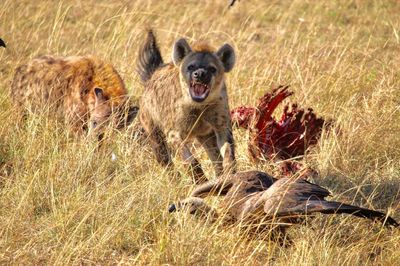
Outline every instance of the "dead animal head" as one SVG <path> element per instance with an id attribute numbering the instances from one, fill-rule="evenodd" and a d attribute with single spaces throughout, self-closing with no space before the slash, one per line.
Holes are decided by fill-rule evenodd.
<path id="1" fill-rule="evenodd" d="M 209 217 L 213 220 L 217 218 L 217 214 L 215 210 L 206 204 L 203 199 L 196 197 L 190 197 L 176 203 L 170 205 L 168 209 L 169 213 L 180 211 L 186 211 L 191 214 L 197 216 L 201 218 L 205 218 Z"/>
<path id="2" fill-rule="evenodd" d="M 186 40 L 182 38 L 174 44 L 172 58 L 175 65 L 180 67 L 180 77 L 182 88 L 185 94 L 190 96 L 193 101 L 200 103 L 212 98 L 219 97 L 221 89 L 224 83 L 224 73 L 230 71 L 233 67 L 235 63 L 235 53 L 232 47 L 228 44 L 224 44 L 218 51 L 214 52 L 212 48 L 206 44 L 202 43 L 199 43 L 191 47 Z"/>

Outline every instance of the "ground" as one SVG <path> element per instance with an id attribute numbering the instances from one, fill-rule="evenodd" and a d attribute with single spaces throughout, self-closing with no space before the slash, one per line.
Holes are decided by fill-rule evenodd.
<path id="1" fill-rule="evenodd" d="M 50 1 L 4 0 L 0 7 L 0 37 L 8 44 L 6 49 L 0 48 L 0 264 L 89 264 L 254 265 L 270 263 L 280 265 L 357 265 L 361 264 L 400 265 L 400 230 L 382 228 L 379 224 L 347 216 L 310 218 L 305 225 L 295 226 L 288 232 L 294 243 L 289 247 L 281 247 L 267 237 L 252 239 L 241 234 L 238 227 L 227 228 L 202 222 L 185 214 L 167 214 L 168 203 L 188 195 L 194 186 L 188 176 L 170 173 L 157 165 L 148 147 L 143 145 L 135 132 L 135 125 L 128 130 L 116 132 L 101 151 L 95 151 L 95 145 L 88 140 L 74 137 L 61 122 L 43 114 L 30 114 L 25 122 L 18 122 L 9 94 L 13 71 L 17 65 L 41 54 L 73 55 L 94 54 L 113 63 L 127 84 L 134 102 L 138 102 L 142 89 L 135 68 L 138 47 L 145 37 L 144 29 L 152 27 L 157 35 L 165 61 L 170 60 L 172 42 L 181 36 L 191 40 L 206 39 L 217 47 L 228 41 L 237 51 L 237 64 L 228 77 L 228 90 L 231 107 L 254 103 L 273 84 L 290 84 L 295 94 L 291 98 L 303 106 L 311 106 L 320 115 L 335 120 L 334 134 L 324 134 L 316 147 L 307 154 L 305 163 L 320 173 L 313 181 L 331 190 L 334 199 L 388 212 L 400 221 L 400 36 L 400 4 L 396 1 L 283 1 L 241 0 L 228 10 L 229 1 L 193 0 L 144 1 Z M 255 165 L 248 158 L 246 133 L 238 129 L 234 131 L 239 170 L 258 169 L 274 173 L 278 170 L 272 162 L 265 162 Z M 203 152 L 197 149 L 208 174 L 212 179 L 211 166 Z M 117 156 L 117 160 L 111 161 L 112 150 Z M 184 169 L 177 160 L 178 171 Z M 218 207 L 216 198 L 210 202 Z"/>

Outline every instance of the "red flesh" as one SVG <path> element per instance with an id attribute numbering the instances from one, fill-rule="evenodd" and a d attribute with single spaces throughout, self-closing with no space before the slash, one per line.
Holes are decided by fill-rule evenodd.
<path id="1" fill-rule="evenodd" d="M 260 99 L 257 108 L 241 106 L 236 108 L 231 111 L 231 115 L 232 121 L 240 127 L 250 130 L 250 136 L 249 151 L 252 159 L 257 160 L 264 157 L 275 159 L 285 160 L 304 155 L 309 146 L 316 144 L 320 136 L 325 120 L 316 116 L 312 109 L 305 110 L 298 108 L 296 104 L 292 104 L 291 108 L 286 104 L 280 120 L 277 121 L 271 116 L 279 104 L 293 93 L 288 90 L 289 86 L 279 86 L 270 93 L 268 92 Z M 282 172 L 286 175 L 297 172 L 301 167 L 299 163 L 295 162 L 285 162 L 282 167 Z"/>

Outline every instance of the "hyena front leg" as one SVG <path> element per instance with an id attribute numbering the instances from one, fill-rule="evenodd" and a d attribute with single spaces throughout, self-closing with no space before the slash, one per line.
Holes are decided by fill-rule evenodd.
<path id="1" fill-rule="evenodd" d="M 161 129 L 160 128 L 156 126 L 149 132 L 145 132 L 147 133 L 149 142 L 157 161 L 163 166 L 171 168 L 173 167 L 172 159 L 171 158 L 170 151 L 166 142 L 165 136 Z"/>
<path id="2" fill-rule="evenodd" d="M 225 130 L 217 131 L 215 132 L 217 137 L 218 149 L 219 147 L 220 152 L 223 157 L 223 163 L 224 173 L 235 173 L 236 171 L 235 149 L 234 141 L 232 132 L 232 128 L 229 126 L 224 129 Z"/>
<path id="3" fill-rule="evenodd" d="M 166 167 L 173 168 L 170 150 L 167 144 L 165 135 L 159 126 L 155 125 L 152 119 L 150 119 L 147 112 L 143 108 L 139 114 L 139 118 L 145 134 L 155 156 L 158 163 Z"/>
<path id="4" fill-rule="evenodd" d="M 182 158 L 187 169 L 186 170 L 193 177 L 195 184 L 201 184 L 208 181 L 202 169 L 201 165 L 197 159 L 193 155 L 185 140 L 182 138 L 178 132 L 173 131 L 168 134 L 168 141 L 175 149 L 177 154 Z"/>
<path id="5" fill-rule="evenodd" d="M 189 169 L 188 169 L 194 180 L 195 184 L 200 184 L 204 183 L 208 181 L 198 160 L 194 157 L 189 148 L 186 144 L 182 147 L 182 156 L 185 163 Z"/>
<path id="6" fill-rule="evenodd" d="M 206 151 L 208 156 L 211 160 L 213 164 L 214 168 L 215 174 L 218 178 L 223 172 L 223 167 L 222 158 L 218 144 L 217 137 L 217 136 L 213 130 L 210 134 L 203 136 L 198 136 L 197 139 L 201 144 Z"/>

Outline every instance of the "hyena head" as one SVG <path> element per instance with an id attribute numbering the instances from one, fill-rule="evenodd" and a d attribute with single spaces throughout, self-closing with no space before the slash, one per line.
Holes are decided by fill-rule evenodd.
<path id="1" fill-rule="evenodd" d="M 95 88 L 94 91 L 94 105 L 93 103 L 89 114 L 89 118 L 88 125 L 89 135 L 96 135 L 101 141 L 102 137 L 103 139 L 105 128 L 109 125 L 110 119 L 111 114 L 112 116 L 112 108 L 107 98 L 104 94 L 103 88 Z"/>
<path id="2" fill-rule="evenodd" d="M 200 103 L 220 96 L 221 89 L 224 85 L 224 74 L 232 69 L 235 63 L 235 53 L 233 49 L 229 44 L 225 44 L 215 52 L 208 45 L 201 43 L 192 47 L 189 45 L 185 39 L 180 39 L 174 44 L 172 58 L 174 64 L 180 68 L 180 79 L 182 88 L 184 91 L 184 95 L 188 95 L 193 101 Z"/>
<path id="3" fill-rule="evenodd" d="M 94 135 L 99 139 L 97 140 L 102 140 L 107 127 L 111 124 L 113 128 L 120 129 L 127 126 L 133 121 L 137 114 L 139 109 L 137 106 L 127 106 L 123 104 L 117 107 L 113 106 L 107 97 L 106 97 L 102 88 L 94 88 L 94 94 L 95 98 L 93 106 L 90 112 L 88 124 L 89 135 Z"/>

